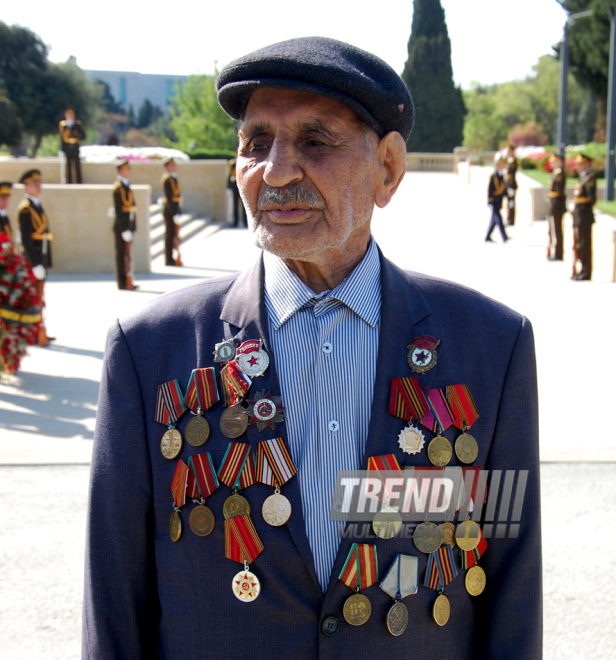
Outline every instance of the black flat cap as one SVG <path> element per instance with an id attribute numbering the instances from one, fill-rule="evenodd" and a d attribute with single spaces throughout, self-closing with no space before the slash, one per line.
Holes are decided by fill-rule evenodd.
<path id="1" fill-rule="evenodd" d="M 406 141 L 411 133 L 414 121 L 414 109 L 411 96 L 404 82 L 388 64 L 374 55 L 346 43 L 323 37 L 306 37 L 293 39 L 271 45 L 239 58 L 224 67 L 217 78 L 216 85 L 220 105 L 234 119 L 243 119 L 250 96 L 255 89 L 262 87 L 291 89 L 329 96 L 348 106 L 381 137 L 391 131 L 398 131 Z"/>

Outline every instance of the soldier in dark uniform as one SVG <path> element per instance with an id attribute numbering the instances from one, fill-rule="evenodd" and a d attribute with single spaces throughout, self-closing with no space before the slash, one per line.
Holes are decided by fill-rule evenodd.
<path id="1" fill-rule="evenodd" d="M 179 217 L 181 210 L 180 206 L 181 198 L 180 186 L 177 177 L 177 164 L 173 158 L 168 158 L 164 164 L 167 171 L 160 182 L 164 192 L 164 206 L 163 213 L 165 224 L 165 264 L 168 266 L 182 266 L 179 250 L 179 227 L 175 222 Z M 177 253 L 175 259 L 173 256 L 173 250 L 175 246 Z"/>
<path id="2" fill-rule="evenodd" d="M 52 237 L 48 219 L 39 199 L 42 188 L 42 178 L 39 169 L 33 169 L 24 173 L 20 179 L 20 183 L 24 184 L 25 196 L 17 211 L 25 259 L 28 263 L 37 282 L 37 289 L 41 311 L 45 305 L 44 288 L 47 272 L 52 265 L 51 242 Z M 47 346 L 54 338 L 47 335 L 43 319 L 38 329 L 38 345 Z"/>
<path id="3" fill-rule="evenodd" d="M 115 237 L 117 285 L 120 290 L 133 290 L 139 288 L 132 283 L 131 252 L 131 246 L 136 228 L 136 208 L 130 184 L 131 167 L 129 161 L 125 160 L 117 165 L 118 176 L 112 192 L 115 215 L 113 229 Z"/>
<path id="4" fill-rule="evenodd" d="M 504 243 L 508 240 L 503 224 L 501 213 L 502 204 L 506 189 L 503 173 L 505 166 L 505 160 L 501 158 L 497 161 L 495 169 L 490 178 L 488 189 L 488 203 L 492 208 L 492 212 L 491 219 L 485 241 L 492 242 L 491 236 L 492 232 L 497 225 L 499 229 Z"/>
<path id="5" fill-rule="evenodd" d="M 236 180 L 236 159 L 233 158 L 228 161 L 228 173 L 227 188 L 231 191 L 233 203 L 233 227 L 237 227 L 241 226 L 241 222 L 246 225 L 246 214 L 244 206 L 240 196 Z M 240 211 L 241 213 L 241 221 L 240 218 Z"/>
<path id="6" fill-rule="evenodd" d="M 65 119 L 59 123 L 59 131 L 61 138 L 61 148 L 65 155 L 66 159 L 66 179 L 67 183 L 73 183 L 73 167 L 75 171 L 75 180 L 78 184 L 82 183 L 82 178 L 79 151 L 79 142 L 85 138 L 85 131 L 81 121 L 75 119 L 75 111 L 70 108 L 65 111 Z"/>
<path id="7" fill-rule="evenodd" d="M 592 227 L 594 220 L 593 207 L 596 201 L 596 187 L 595 174 L 591 166 L 592 162 L 590 157 L 580 153 L 576 159 L 576 163 L 579 174 L 579 179 L 574 191 L 574 202 L 573 223 L 576 254 L 581 263 L 581 269 L 579 273 L 574 273 L 571 279 L 577 281 L 591 280 L 592 270 Z M 574 262 L 574 271 L 577 266 Z"/>
<path id="8" fill-rule="evenodd" d="M 10 222 L 7 214 L 7 210 L 10 199 L 12 184 L 9 182 L 0 182 L 0 233 L 4 233 L 12 241 L 12 234 Z"/>
<path id="9" fill-rule="evenodd" d="M 509 145 L 507 153 L 506 166 L 505 184 L 507 192 L 508 205 L 507 208 L 507 225 L 515 225 L 515 202 L 516 192 L 518 187 L 516 177 L 518 163 L 515 157 L 514 149 L 513 145 Z"/>
<path id="10" fill-rule="evenodd" d="M 563 216 L 566 211 L 566 174 L 563 165 L 563 158 L 559 155 L 554 154 L 549 158 L 552 168 L 552 175 L 549 192 L 550 208 L 550 244 L 548 247 L 548 260 L 553 261 L 563 261 Z"/>

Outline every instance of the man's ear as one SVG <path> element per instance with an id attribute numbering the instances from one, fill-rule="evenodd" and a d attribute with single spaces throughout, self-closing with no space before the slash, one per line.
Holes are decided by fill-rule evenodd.
<path id="1" fill-rule="evenodd" d="M 383 168 L 382 175 L 377 187 L 375 195 L 375 203 L 380 208 L 385 207 L 390 201 L 401 182 L 404 176 L 406 169 L 406 144 L 401 134 L 396 131 L 391 131 L 381 138 L 377 147 L 377 152 Z"/>

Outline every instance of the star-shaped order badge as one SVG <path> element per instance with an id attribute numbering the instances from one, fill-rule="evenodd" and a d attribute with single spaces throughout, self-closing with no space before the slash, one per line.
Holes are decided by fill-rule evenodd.
<path id="1" fill-rule="evenodd" d="M 429 336 L 425 335 L 423 336 L 414 338 L 409 346 L 407 346 L 408 351 L 407 356 L 407 361 L 410 367 L 413 372 L 421 374 L 425 373 L 434 367 L 437 361 L 437 354 L 436 349 L 441 341 Z"/>
<path id="2" fill-rule="evenodd" d="M 248 400 L 248 407 L 244 412 L 244 414 L 250 415 L 249 424 L 256 423 L 260 432 L 268 426 L 273 430 L 275 424 L 279 423 L 284 421 L 285 409 L 282 405 L 282 400 L 280 396 L 273 396 L 270 391 L 262 391 L 255 392 L 254 398 Z"/>

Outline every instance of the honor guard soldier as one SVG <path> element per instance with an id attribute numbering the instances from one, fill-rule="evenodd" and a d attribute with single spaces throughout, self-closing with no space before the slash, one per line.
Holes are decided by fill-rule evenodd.
<path id="1" fill-rule="evenodd" d="M 10 199 L 12 184 L 9 182 L 0 182 L 0 233 L 4 233 L 12 241 L 12 234 L 10 222 L 8 217 L 7 210 Z"/>
<path id="2" fill-rule="evenodd" d="M 37 169 L 33 169 L 24 173 L 20 179 L 20 183 L 24 184 L 25 196 L 17 210 L 22 243 L 25 257 L 37 282 L 37 289 L 41 311 L 45 307 L 44 286 L 48 269 L 52 266 L 51 240 L 52 240 L 48 219 L 40 201 L 40 196 L 42 189 L 42 181 L 41 172 Z M 42 346 L 48 346 L 50 341 L 56 338 L 47 336 L 44 320 L 41 320 L 38 332 L 37 343 Z"/>
<path id="3" fill-rule="evenodd" d="M 65 111 L 65 119 L 59 123 L 59 131 L 61 138 L 61 149 L 64 153 L 66 158 L 66 180 L 68 184 L 73 183 L 73 168 L 75 172 L 75 182 L 79 184 L 82 183 L 82 179 L 79 148 L 80 141 L 85 138 L 85 131 L 81 121 L 75 119 L 75 111 L 70 108 Z"/>
<path id="4" fill-rule="evenodd" d="M 562 156 L 554 154 L 549 159 L 552 169 L 552 175 L 550 184 L 549 197 L 550 206 L 548 260 L 553 261 L 563 261 L 563 216 L 566 210 L 566 174 L 563 166 L 564 160 Z"/>
<path id="5" fill-rule="evenodd" d="M 596 201 L 596 187 L 595 174 L 591 166 L 592 162 L 590 157 L 582 153 L 576 157 L 576 164 L 579 174 L 579 178 L 574 191 L 574 206 L 573 217 L 574 239 L 574 258 L 573 273 L 571 279 L 575 281 L 585 281 L 591 279 L 592 269 L 592 226 L 595 222 L 593 208 Z M 577 259 L 581 262 L 581 270 L 576 273 Z"/>
<path id="6" fill-rule="evenodd" d="M 508 240 L 503 224 L 501 212 L 503 200 L 506 190 L 506 186 L 503 174 L 506 162 L 502 157 L 497 161 L 495 169 L 490 178 L 488 189 L 488 203 L 492 209 L 491 219 L 485 241 L 492 242 L 491 235 L 494 228 L 498 226 L 504 243 Z"/>
<path id="7" fill-rule="evenodd" d="M 507 192 L 507 198 L 508 202 L 507 209 L 507 225 L 515 225 L 516 197 L 517 186 L 516 176 L 518 164 L 515 154 L 513 145 L 509 145 L 507 152 L 506 165 L 505 185 Z"/>
<path id="8" fill-rule="evenodd" d="M 176 221 L 179 220 L 181 212 L 180 204 L 181 202 L 181 195 L 179 182 L 177 176 L 177 164 L 173 158 L 168 158 L 164 164 L 167 173 L 162 178 L 161 183 L 164 193 L 164 204 L 163 213 L 165 225 L 165 264 L 168 266 L 182 266 L 179 246 L 179 226 Z M 174 247 L 176 251 L 176 255 L 174 259 L 173 253 Z"/>
<path id="9" fill-rule="evenodd" d="M 123 160 L 117 166 L 118 176 L 112 192 L 115 218 L 113 229 L 115 235 L 116 267 L 117 285 L 120 290 L 134 290 L 139 287 L 132 282 L 132 268 L 131 249 L 136 227 L 136 208 L 132 191 L 130 187 L 131 166 L 128 160 Z"/>

